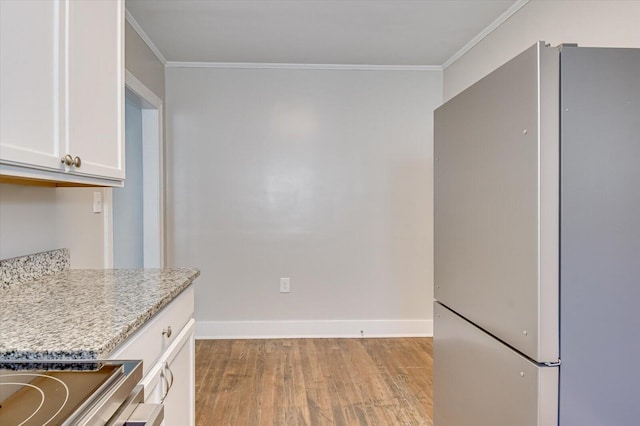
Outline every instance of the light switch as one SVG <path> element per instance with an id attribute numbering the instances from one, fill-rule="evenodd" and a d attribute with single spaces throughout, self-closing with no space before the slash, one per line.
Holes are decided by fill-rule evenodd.
<path id="1" fill-rule="evenodd" d="M 93 195 L 93 213 L 101 213 L 102 211 L 102 193 L 100 192 L 94 192 Z"/>

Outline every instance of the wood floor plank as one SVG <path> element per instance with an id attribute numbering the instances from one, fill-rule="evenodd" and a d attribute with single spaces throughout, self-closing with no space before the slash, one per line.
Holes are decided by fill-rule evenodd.
<path id="1" fill-rule="evenodd" d="M 432 425 L 432 387 L 433 381 L 432 338 L 361 339 L 274 339 L 252 340 L 197 340 L 196 345 L 196 421 L 198 426 L 219 425 L 382 425 Z"/>
<path id="2" fill-rule="evenodd" d="M 305 339 L 301 344 L 301 361 L 302 369 L 305 380 L 306 400 L 309 412 L 310 420 L 310 424 L 314 426 L 319 425 L 329 425 L 334 424 L 331 409 L 331 402 L 328 389 L 320 365 L 316 344 L 316 339 Z"/>

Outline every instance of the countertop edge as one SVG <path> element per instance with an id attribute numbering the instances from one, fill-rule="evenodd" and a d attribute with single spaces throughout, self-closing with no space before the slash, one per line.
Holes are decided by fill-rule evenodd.
<path id="1" fill-rule="evenodd" d="M 102 359 L 108 358 L 111 354 L 116 349 L 130 337 L 132 336 L 157 314 L 174 300 L 185 290 L 191 285 L 200 274 L 200 270 L 196 270 L 192 275 L 185 280 L 182 284 L 178 286 L 170 293 L 158 301 L 154 307 L 139 315 L 137 319 L 127 327 L 117 336 L 112 339 L 96 352 L 97 358 Z"/>

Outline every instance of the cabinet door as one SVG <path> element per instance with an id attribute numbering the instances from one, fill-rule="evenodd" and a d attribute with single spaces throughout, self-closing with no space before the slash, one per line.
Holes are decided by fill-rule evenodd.
<path id="1" fill-rule="evenodd" d="M 171 385 L 164 400 L 164 407 L 165 417 L 164 424 L 169 426 L 176 425 L 195 425 L 195 369 L 194 322 L 193 318 L 182 331 L 164 358 L 165 369 L 164 373 Z"/>
<path id="2" fill-rule="evenodd" d="M 63 48 L 64 38 L 60 37 L 60 18 L 64 13 L 64 5 L 59 1 L 46 0 L 38 1 L 3 1 L 0 6 L 0 163 L 24 165 L 61 170 L 59 146 L 62 128 L 61 114 L 64 109 L 62 87 L 63 77 L 60 67 L 63 61 Z"/>
<path id="3" fill-rule="evenodd" d="M 71 167 L 69 173 L 86 174 L 118 179 L 124 179 L 123 98 L 124 94 L 123 35 L 124 8 L 122 0 L 107 0 L 103 1 L 69 1 L 67 5 L 68 9 L 67 30 L 68 50 L 67 97 L 68 101 L 66 118 L 67 138 L 65 146 L 65 153 L 81 159 L 81 167 Z"/>

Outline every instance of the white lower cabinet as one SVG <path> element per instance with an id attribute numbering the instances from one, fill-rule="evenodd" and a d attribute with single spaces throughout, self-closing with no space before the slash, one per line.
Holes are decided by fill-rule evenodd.
<path id="1" fill-rule="evenodd" d="M 162 362 L 163 367 L 162 373 L 165 378 L 163 382 L 165 388 L 163 393 L 165 412 L 165 426 L 180 425 L 195 425 L 195 395 L 194 358 L 195 354 L 194 337 L 194 322 L 193 318 L 176 341 L 176 345 L 168 351 Z"/>
<path id="2" fill-rule="evenodd" d="M 118 348 L 109 358 L 116 359 L 142 359 L 144 375 L 142 382 L 144 386 L 145 402 L 152 403 L 164 403 L 164 426 L 186 426 L 195 424 L 195 347 L 194 338 L 195 322 L 193 318 L 194 306 L 194 290 L 192 285 L 187 289 Z"/>

